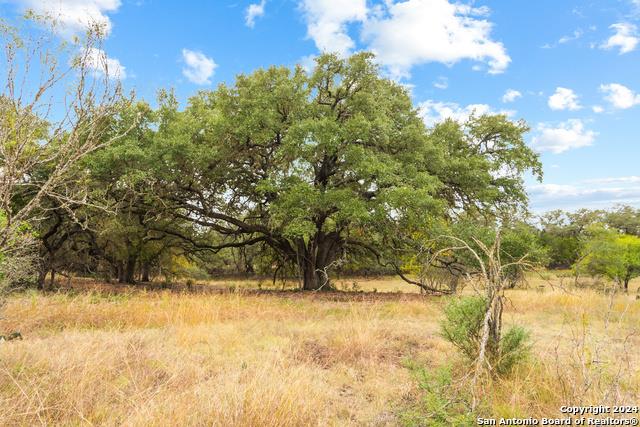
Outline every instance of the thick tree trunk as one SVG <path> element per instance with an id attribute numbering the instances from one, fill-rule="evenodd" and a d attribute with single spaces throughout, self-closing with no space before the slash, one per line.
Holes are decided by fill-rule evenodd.
<path id="1" fill-rule="evenodd" d="M 135 270 L 136 262 L 137 260 L 135 256 L 130 256 L 127 260 L 126 264 L 125 273 L 124 279 L 126 284 L 134 284 L 135 282 Z"/>
<path id="2" fill-rule="evenodd" d="M 324 288 L 326 278 L 317 270 L 319 269 L 313 261 L 304 261 L 303 264 L 303 290 L 316 290 Z"/>
<path id="3" fill-rule="evenodd" d="M 123 262 L 119 262 L 117 266 L 117 270 L 118 282 L 121 283 L 125 283 L 125 267 Z"/>
<path id="4" fill-rule="evenodd" d="M 334 242 L 325 238 L 322 234 L 305 246 L 298 245 L 304 249 L 301 261 L 301 265 L 303 272 L 303 290 L 330 290 L 332 286 L 328 276 L 329 274 L 328 267 L 335 258 Z"/>

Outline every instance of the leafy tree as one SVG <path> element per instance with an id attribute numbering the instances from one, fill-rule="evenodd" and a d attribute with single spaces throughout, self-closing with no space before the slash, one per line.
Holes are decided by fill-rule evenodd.
<path id="1" fill-rule="evenodd" d="M 623 234 L 596 224 L 589 229 L 590 236 L 584 246 L 582 259 L 574 267 L 579 271 L 585 271 L 592 275 L 600 275 L 615 281 L 615 283 L 624 288 L 625 292 L 628 291 L 629 281 L 635 277 L 640 276 L 640 237 Z"/>
<path id="2" fill-rule="evenodd" d="M 615 210 L 607 214 L 606 215 L 606 223 L 611 227 L 616 229 L 622 233 L 640 237 L 640 209 L 637 209 L 630 206 L 618 206 Z"/>
<path id="3" fill-rule="evenodd" d="M 222 85 L 214 91 L 203 91 L 191 99 L 186 109 L 180 112 L 172 95 L 163 93 L 156 141 L 146 169 L 154 174 L 153 195 L 173 217 L 217 233 L 219 242 L 206 244 L 212 251 L 257 244 L 275 253 L 280 260 L 299 269 L 304 290 L 328 287 L 327 272 L 344 255 L 374 254 L 395 263 L 396 251 L 412 233 L 424 232 L 436 221 L 448 221 L 463 212 L 492 216 L 527 203 L 521 175 L 529 169 L 540 177 L 541 167 L 537 157 L 525 144 L 521 135 L 529 129 L 523 122 L 512 123 L 504 116 L 472 117 L 466 124 L 449 121 L 427 130 L 404 87 L 381 77 L 370 53 L 360 53 L 344 60 L 330 54 L 319 57 L 314 71 L 308 74 L 300 68 L 273 67 L 238 77 L 233 86 Z"/>
<path id="4" fill-rule="evenodd" d="M 553 268 L 569 268 L 579 260 L 588 228 L 594 224 L 604 222 L 607 214 L 601 210 L 580 209 L 575 212 L 567 212 L 560 210 L 556 210 L 548 212 L 541 217 L 542 232 L 541 233 L 541 242 L 547 249 L 549 257 L 549 266 Z"/>

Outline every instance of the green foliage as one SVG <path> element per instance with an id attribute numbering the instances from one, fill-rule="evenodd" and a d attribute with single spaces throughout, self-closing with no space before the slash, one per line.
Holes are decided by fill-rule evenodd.
<path id="1" fill-rule="evenodd" d="M 635 277 L 640 276 L 640 237 L 623 234 L 597 224 L 588 228 L 588 237 L 585 242 L 581 260 L 573 267 L 579 272 L 585 272 L 593 276 L 603 276 L 608 278 L 627 289 L 629 281 Z"/>
<path id="2" fill-rule="evenodd" d="M 498 374 L 508 374 L 519 364 L 525 361 L 530 355 L 531 346 L 530 343 L 530 332 L 521 326 L 513 325 L 502 336 L 500 342 L 500 351 L 499 362 L 496 367 Z"/>
<path id="3" fill-rule="evenodd" d="M 414 427 L 422 426 L 437 427 L 464 426 L 473 425 L 476 416 L 469 411 L 472 399 L 468 389 L 454 387 L 451 368 L 446 366 L 432 372 L 420 365 L 414 364 L 408 364 L 408 368 L 412 371 L 417 381 L 421 394 L 420 399 L 414 406 L 400 414 L 403 425 Z"/>
<path id="4" fill-rule="evenodd" d="M 277 253 L 280 259 L 313 274 L 305 276 L 305 282 L 344 253 L 370 256 L 373 250 L 392 256 L 389 243 L 428 227 L 435 219 L 446 219 L 451 209 L 474 210 L 490 215 L 508 206 L 521 206 L 527 202 L 521 175 L 528 170 L 540 175 L 539 157 L 524 144 L 525 123 L 513 123 L 503 116 L 479 116 L 464 123 L 448 122 L 427 130 L 404 87 L 381 77 L 371 54 L 359 53 L 343 60 L 333 55 L 320 55 L 312 72 L 275 66 L 237 77 L 233 85 L 220 85 L 216 90 L 199 92 L 181 112 L 171 94 L 164 94 L 158 114 L 158 131 L 145 170 L 156 177 L 150 186 L 169 209 L 226 237 L 226 243 L 217 246 L 261 243 Z M 511 171 L 497 180 L 494 173 L 503 170 Z"/>
<path id="5" fill-rule="evenodd" d="M 504 222 L 499 228 L 493 223 L 485 221 L 473 216 L 463 216 L 451 224 L 437 225 L 430 229 L 426 236 L 413 238 L 423 247 L 429 249 L 422 251 L 422 259 L 415 255 L 406 262 L 405 266 L 417 267 L 418 274 L 433 275 L 434 270 L 449 270 L 458 275 L 479 273 L 481 269 L 479 261 L 471 251 L 466 250 L 448 251 L 441 254 L 439 259 L 433 260 L 431 255 L 436 251 L 460 245 L 456 238 L 466 242 L 476 253 L 485 264 L 488 262 L 486 254 L 480 246 L 491 247 L 498 237 L 498 230 L 500 234 L 500 257 L 502 264 L 507 266 L 502 271 L 505 287 L 512 288 L 525 279 L 524 274 L 526 270 L 546 265 L 548 259 L 547 250 L 541 242 L 538 231 L 532 226 L 523 221 Z M 433 235 L 439 237 L 433 240 Z M 428 270 L 423 273 L 422 268 Z"/>
<path id="6" fill-rule="evenodd" d="M 617 230 L 621 233 L 640 237 L 640 209 L 634 208 L 630 206 L 619 206 L 614 210 L 606 215 L 606 223 L 611 227 Z"/>
<path id="7" fill-rule="evenodd" d="M 505 115 L 473 117 L 463 123 L 448 120 L 428 130 L 404 87 L 382 76 L 371 53 L 359 53 L 347 58 L 321 54 L 312 72 L 277 65 L 238 76 L 232 84 L 222 84 L 214 90 L 197 92 L 182 109 L 171 91 L 160 91 L 157 110 L 142 102 L 124 105 L 105 122 L 105 139 L 127 130 L 126 136 L 87 157 L 77 169 L 80 182 L 89 190 L 87 200 L 98 200 L 116 212 L 114 216 L 86 206 L 75 212 L 92 232 L 74 230 L 74 239 L 82 239 L 83 259 L 100 258 L 91 262 L 119 271 L 159 264 L 171 256 L 203 259 L 214 253 L 227 264 L 235 263 L 233 250 L 250 245 L 267 257 L 252 257 L 254 263 L 266 266 L 267 273 L 300 272 L 307 289 L 317 288 L 324 283 L 324 272 L 346 256 L 354 266 L 397 260 L 416 235 L 438 223 L 448 224 L 458 215 L 493 218 L 509 210 L 523 210 L 527 201 L 522 176 L 528 171 L 541 178 L 541 165 L 537 155 L 524 143 L 525 122 L 511 122 Z M 41 230 L 44 236 L 57 222 L 51 219 Z M 64 236 L 70 227 L 61 227 L 56 236 Z"/>
<path id="8" fill-rule="evenodd" d="M 483 320 L 488 306 L 485 297 L 475 296 L 452 299 L 444 310 L 444 318 L 441 323 L 441 333 L 444 338 L 458 348 L 469 361 L 474 361 L 478 356 L 481 343 Z M 501 337 L 498 345 L 497 354 L 488 354 L 496 374 L 501 375 L 508 375 L 516 365 L 526 360 L 530 352 L 530 333 L 525 329 L 519 326 L 511 326 Z"/>
<path id="9" fill-rule="evenodd" d="M 441 324 L 441 333 L 444 338 L 458 348 L 468 359 L 473 360 L 477 357 L 480 344 L 483 320 L 487 306 L 486 298 L 479 296 L 472 296 L 470 297 L 458 298 L 452 299 L 444 309 L 444 318 Z"/>

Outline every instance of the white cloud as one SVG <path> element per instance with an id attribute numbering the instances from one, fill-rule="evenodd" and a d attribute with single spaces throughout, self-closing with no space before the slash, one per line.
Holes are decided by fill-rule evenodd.
<path id="1" fill-rule="evenodd" d="M 433 84 L 433 86 L 438 89 L 442 89 L 443 90 L 448 88 L 448 79 L 445 77 L 440 76 Z"/>
<path id="2" fill-rule="evenodd" d="M 112 24 L 110 18 L 106 15 L 117 11 L 121 5 L 121 0 L 17 0 L 17 3 L 21 5 L 25 10 L 30 9 L 39 14 L 48 15 L 57 20 L 61 27 L 61 31 L 69 35 L 81 33 L 85 31 L 89 25 L 98 24 L 103 28 L 105 35 L 109 34 L 112 28 Z"/>
<path id="3" fill-rule="evenodd" d="M 453 64 L 464 59 L 486 62 L 489 68 L 489 73 L 496 74 L 505 71 L 511 60 L 503 44 L 490 38 L 492 23 L 483 18 L 488 12 L 488 8 L 477 8 L 457 3 L 450 3 L 446 0 L 407 0 L 399 2 L 385 1 L 386 8 L 379 7 L 364 24 L 362 40 L 369 43 L 369 49 L 376 53 L 382 64 L 386 65 L 394 77 L 407 77 L 413 65 L 430 62 L 441 62 L 447 64 Z"/>
<path id="4" fill-rule="evenodd" d="M 578 101 L 578 96 L 570 89 L 561 87 L 557 87 L 555 93 L 549 97 L 548 102 L 549 107 L 554 110 L 577 110 L 581 108 Z"/>
<path id="5" fill-rule="evenodd" d="M 514 113 L 513 111 L 494 111 L 488 104 L 471 104 L 463 107 L 456 103 L 450 102 L 439 102 L 431 100 L 427 100 L 418 105 L 419 113 L 426 125 L 430 127 L 447 119 L 452 119 L 461 122 L 465 122 L 471 115 L 480 116 L 484 114 L 504 114 L 511 117 Z"/>
<path id="6" fill-rule="evenodd" d="M 95 48 L 91 48 L 86 53 L 86 65 L 98 75 L 106 75 L 111 79 L 118 79 L 122 80 L 126 78 L 127 74 L 125 69 L 126 67 L 122 65 L 118 59 L 113 58 L 109 58 L 103 50 Z"/>
<path id="7" fill-rule="evenodd" d="M 592 179 L 583 181 L 588 184 L 610 184 L 614 183 L 619 184 L 629 184 L 640 183 L 640 176 L 625 176 L 621 177 L 611 177 Z"/>
<path id="8" fill-rule="evenodd" d="M 614 83 L 604 84 L 600 86 L 600 91 L 605 93 L 605 99 L 612 104 L 612 106 L 618 109 L 627 109 L 639 104 L 640 104 L 640 94 L 635 93 L 630 89 L 620 84 Z"/>
<path id="9" fill-rule="evenodd" d="M 251 4 L 246 8 L 245 22 L 248 27 L 252 28 L 254 27 L 256 18 L 262 17 L 264 15 L 265 11 L 266 0 L 262 0 L 258 3 Z"/>
<path id="10" fill-rule="evenodd" d="M 513 89 L 508 89 L 505 93 L 502 98 L 502 102 L 505 103 L 513 102 L 514 101 L 518 98 L 522 97 L 522 93 L 518 91 Z"/>
<path id="11" fill-rule="evenodd" d="M 217 66 L 213 59 L 206 56 L 203 53 L 187 49 L 183 49 L 182 52 L 183 59 L 186 65 L 182 70 L 183 75 L 191 82 L 200 85 L 211 84 L 210 78 L 214 75 L 214 71 Z"/>
<path id="12" fill-rule="evenodd" d="M 597 114 L 604 112 L 604 108 L 602 106 L 598 105 L 594 105 L 593 107 L 592 105 L 592 111 L 595 113 L 599 113 Z"/>
<path id="13" fill-rule="evenodd" d="M 609 208 L 619 203 L 640 205 L 640 177 L 631 176 L 629 177 L 616 177 L 586 180 L 569 184 L 538 184 L 529 186 L 527 190 L 533 210 L 538 211 L 561 208 L 566 209 L 589 208 Z"/>
<path id="14" fill-rule="evenodd" d="M 572 35 L 569 35 L 561 37 L 558 41 L 559 44 L 563 44 L 571 41 L 579 39 L 583 34 L 583 31 L 580 29 L 574 31 Z"/>
<path id="15" fill-rule="evenodd" d="M 578 119 L 570 119 L 554 127 L 544 123 L 538 125 L 537 130 L 537 135 L 532 138 L 532 147 L 538 151 L 548 151 L 558 154 L 573 149 L 589 146 L 593 144 L 597 133 L 586 129 L 583 122 Z"/>
<path id="16" fill-rule="evenodd" d="M 307 24 L 308 37 L 312 39 L 320 51 L 327 52 L 335 52 L 343 56 L 348 55 L 355 45 L 347 31 L 347 24 L 351 22 L 365 21 L 367 17 L 367 11 L 366 0 L 302 0 L 300 6 L 305 16 Z"/>
<path id="17" fill-rule="evenodd" d="M 636 47 L 640 40 L 637 33 L 637 27 L 630 23 L 617 23 L 608 27 L 616 32 L 608 40 L 601 45 L 601 48 L 606 49 L 610 49 L 619 48 L 619 54 L 624 54 L 633 51 Z"/>

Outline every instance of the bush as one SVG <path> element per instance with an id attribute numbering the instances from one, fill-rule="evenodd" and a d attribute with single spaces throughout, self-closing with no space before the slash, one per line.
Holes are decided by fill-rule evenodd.
<path id="1" fill-rule="evenodd" d="M 447 366 L 439 368 L 432 372 L 419 365 L 409 363 L 406 367 L 411 370 L 417 380 L 420 391 L 420 400 L 409 409 L 400 414 L 402 422 L 405 426 L 420 426 L 441 427 L 474 425 L 475 414 L 470 411 L 471 397 L 468 390 L 453 381 L 451 368 Z"/>
<path id="2" fill-rule="evenodd" d="M 484 297 L 472 296 L 452 300 L 444 309 L 445 317 L 441 324 L 441 335 L 455 346 L 471 361 L 475 360 L 479 354 L 484 316 L 487 308 L 487 301 Z M 518 326 L 512 326 L 501 337 L 498 347 L 497 354 L 489 354 L 488 356 L 492 363 L 495 373 L 502 375 L 510 373 L 517 364 L 523 361 L 528 357 L 530 350 L 530 334 L 525 328 Z"/>
<path id="3" fill-rule="evenodd" d="M 485 298 L 477 296 L 472 297 L 466 297 L 452 300 L 444 309 L 445 317 L 441 324 L 441 333 L 444 338 L 458 348 L 468 359 L 473 359 L 477 356 L 481 337 L 482 324 L 487 304 Z"/>
<path id="4" fill-rule="evenodd" d="M 502 336 L 500 342 L 500 353 L 498 362 L 496 368 L 498 374 L 507 374 L 511 372 L 516 365 L 526 360 L 529 356 L 531 347 L 529 343 L 530 341 L 530 332 L 521 326 L 512 326 Z"/>

